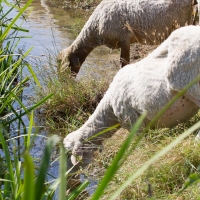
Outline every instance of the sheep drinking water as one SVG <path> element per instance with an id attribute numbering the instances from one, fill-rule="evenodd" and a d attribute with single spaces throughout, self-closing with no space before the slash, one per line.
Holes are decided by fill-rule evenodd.
<path id="1" fill-rule="evenodd" d="M 71 162 L 76 165 L 76 156 L 72 155 L 82 155 L 83 159 L 83 164 L 87 165 L 90 161 L 95 150 L 92 143 L 96 144 L 100 144 L 105 138 L 110 136 L 110 133 L 104 133 L 99 140 L 99 138 L 94 138 L 91 144 L 85 143 L 86 140 L 101 131 L 118 123 L 123 127 L 129 130 L 143 112 L 147 112 L 147 115 L 143 125 L 144 126 L 155 117 L 155 116 L 177 93 L 198 76 L 200 75 L 200 26 L 187 26 L 176 30 L 161 45 L 145 58 L 137 63 L 128 65 L 121 69 L 115 76 L 106 93 L 94 112 L 85 123 L 82 127 L 66 136 L 64 143 L 65 148 L 72 151 Z M 198 112 L 200 104 L 200 85 L 198 81 L 197 83 L 190 87 L 184 95 L 180 98 L 164 113 L 155 126 L 158 127 L 172 127 L 181 122 L 185 122 Z"/>
<path id="2" fill-rule="evenodd" d="M 68 67 L 70 68 L 72 73 L 77 74 L 82 64 L 93 49 L 101 45 L 105 45 L 113 49 L 120 48 L 121 52 L 120 58 L 122 67 L 129 63 L 130 59 L 130 43 L 139 42 L 142 44 L 159 44 L 167 38 L 177 25 L 183 27 L 186 23 L 190 23 L 192 10 L 192 3 L 194 0 L 125 0 L 103 0 L 94 11 L 76 39 L 69 47 L 61 51 L 57 59 L 61 61 L 61 67 L 60 71 L 64 71 Z M 195 0 L 194 4 L 198 2 Z"/>

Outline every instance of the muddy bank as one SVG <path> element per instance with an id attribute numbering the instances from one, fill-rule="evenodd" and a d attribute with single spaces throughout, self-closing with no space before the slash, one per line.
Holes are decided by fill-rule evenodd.
<path id="1" fill-rule="evenodd" d="M 95 7 L 102 1 L 100 0 L 67 0 L 69 1 L 65 0 L 58 0 L 60 1 L 54 0 L 50 0 L 46 2 L 48 5 L 55 8 L 67 10 L 72 9 L 81 9 L 87 11 L 91 10 L 91 11 L 95 9 Z"/>

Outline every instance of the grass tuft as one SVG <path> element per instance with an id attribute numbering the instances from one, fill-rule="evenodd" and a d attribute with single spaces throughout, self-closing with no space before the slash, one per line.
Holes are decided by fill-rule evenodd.
<path id="1" fill-rule="evenodd" d="M 46 119 L 46 123 L 50 129 L 55 130 L 59 130 L 62 132 L 66 132 L 68 133 L 73 131 L 82 125 L 94 110 L 102 98 L 109 85 L 109 84 L 112 79 L 109 75 L 106 77 L 100 80 L 94 78 L 94 75 L 89 74 L 78 80 L 70 76 L 70 72 L 66 72 L 58 75 L 56 69 L 50 66 L 50 67 L 40 74 L 43 84 L 42 88 L 37 91 L 37 98 L 40 99 L 49 94 L 54 94 L 52 98 L 47 101 L 43 106 L 43 112 L 39 115 Z"/>

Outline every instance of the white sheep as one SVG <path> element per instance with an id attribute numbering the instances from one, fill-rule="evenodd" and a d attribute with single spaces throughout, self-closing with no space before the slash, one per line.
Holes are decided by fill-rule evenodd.
<path id="1" fill-rule="evenodd" d="M 177 26 L 183 26 L 190 23 L 192 10 L 192 4 L 197 4 L 196 0 L 103 0 L 94 11 L 76 39 L 69 47 L 61 51 L 58 57 L 58 61 L 60 60 L 61 64 L 60 71 L 64 71 L 68 66 L 71 70 L 71 72 L 77 74 L 82 64 L 93 49 L 101 45 L 105 45 L 113 49 L 117 48 L 121 48 L 120 62 L 121 60 L 121 68 L 130 62 L 130 43 L 139 42 L 142 44 L 159 44 L 166 39 Z"/>
<path id="2" fill-rule="evenodd" d="M 72 163 L 76 164 L 77 161 L 75 155 L 83 155 L 83 162 L 85 165 L 89 163 L 95 150 L 92 144 L 101 144 L 104 139 L 110 136 L 110 133 L 105 133 L 98 138 L 94 139 L 91 144 L 85 143 L 86 140 L 101 131 L 118 123 L 120 123 L 121 127 L 128 129 L 133 125 L 142 113 L 147 112 L 147 115 L 143 125 L 144 126 L 155 117 L 155 116 L 175 95 L 200 74 L 200 26 L 185 26 L 173 32 L 161 45 L 145 58 L 137 63 L 128 65 L 121 69 L 115 76 L 106 93 L 94 112 L 85 123 L 82 127 L 66 136 L 64 140 L 64 145 L 67 150 L 71 150 L 73 154 L 71 158 Z M 198 112 L 200 104 L 200 82 L 197 82 L 179 99 L 168 109 L 155 125 L 157 127 L 172 127 L 181 122 L 185 122 Z"/>

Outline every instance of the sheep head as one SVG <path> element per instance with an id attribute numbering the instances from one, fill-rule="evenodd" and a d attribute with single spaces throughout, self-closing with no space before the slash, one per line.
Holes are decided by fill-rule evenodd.
<path id="1" fill-rule="evenodd" d="M 58 71 L 61 73 L 66 72 L 64 71 L 69 70 L 71 71 L 72 75 L 76 76 L 76 75 L 78 72 L 80 68 L 80 63 L 78 57 L 75 53 L 72 52 L 71 47 L 69 47 L 67 48 L 62 50 L 59 54 L 57 58 L 58 67 Z"/>

